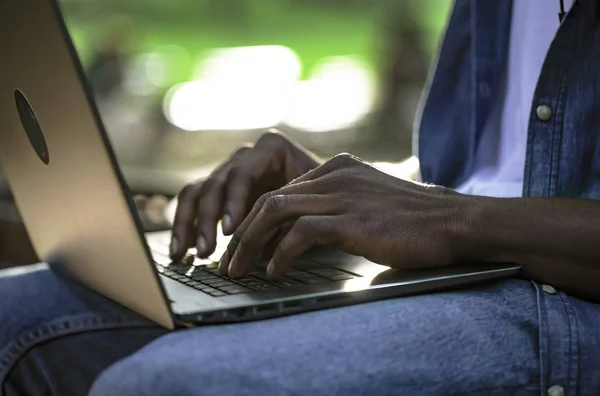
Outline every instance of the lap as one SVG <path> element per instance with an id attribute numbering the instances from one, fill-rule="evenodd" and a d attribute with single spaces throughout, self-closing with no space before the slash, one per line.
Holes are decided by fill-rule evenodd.
<path id="1" fill-rule="evenodd" d="M 151 343 L 135 354 L 112 366 L 97 381 L 90 395 L 141 395 L 192 394 L 205 395 L 228 394 L 242 395 L 259 394 L 279 395 L 296 394 L 426 394 L 431 395 L 468 394 L 540 394 L 540 365 L 538 357 L 538 317 L 536 290 L 529 282 L 512 280 L 461 291 L 433 294 L 390 300 L 251 323 L 204 327 L 169 334 Z M 144 374 L 132 376 L 132 372 Z"/>
<path id="2" fill-rule="evenodd" d="M 507 280 L 463 290 L 421 295 L 242 324 L 199 327 L 167 334 L 136 314 L 96 294 L 65 281 L 50 271 L 40 268 L 20 275 L 8 276 L 0 273 L 0 379 L 29 350 L 36 350 L 53 338 L 65 350 L 77 345 L 86 352 L 112 348 L 119 351 L 105 364 L 113 363 L 98 377 L 90 394 L 94 396 L 110 395 L 233 394 L 343 394 L 539 394 L 555 382 L 584 394 L 597 385 L 589 378 L 600 378 L 595 368 L 600 362 L 599 337 L 593 336 L 600 327 L 600 312 L 596 305 L 585 303 L 562 294 L 546 295 L 534 283 L 518 280 Z M 72 357 L 72 364 L 64 369 L 66 378 L 72 378 L 73 365 L 83 372 L 97 360 L 94 354 L 79 353 Z"/>
<path id="3" fill-rule="evenodd" d="M 50 394 L 68 395 L 89 387 L 98 373 L 115 361 L 126 356 L 140 347 L 139 339 L 148 341 L 165 332 L 147 320 L 125 308 L 103 297 L 69 281 L 49 270 L 45 264 L 0 271 L 0 393 L 13 391 L 28 394 L 38 389 L 54 389 Z M 119 345 L 108 345 L 111 333 L 134 329 L 137 337 L 118 338 Z M 74 370 L 78 370 L 77 377 L 69 374 Z M 7 375 L 14 380 L 5 382 Z M 68 392 L 64 389 L 71 387 L 73 391 Z"/>

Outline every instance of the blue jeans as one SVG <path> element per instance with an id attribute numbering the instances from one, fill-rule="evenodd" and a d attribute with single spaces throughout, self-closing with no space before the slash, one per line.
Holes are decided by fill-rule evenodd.
<path id="1" fill-rule="evenodd" d="M 468 289 L 415 296 L 243 324 L 208 326 L 168 333 L 132 312 L 94 293 L 68 281 L 41 265 L 25 269 L 0 271 L 0 388 L 7 395 L 85 395 L 98 396 L 159 395 L 429 395 L 547 395 L 549 387 L 557 395 L 600 395 L 600 307 L 528 281 L 513 279 L 478 285 Z"/>

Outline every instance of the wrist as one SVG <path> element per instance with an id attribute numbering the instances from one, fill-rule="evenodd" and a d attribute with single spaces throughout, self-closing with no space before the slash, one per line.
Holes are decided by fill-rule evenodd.
<path id="1" fill-rule="evenodd" d="M 502 199 L 458 194 L 456 201 L 454 219 L 448 229 L 450 240 L 454 250 L 454 256 L 457 261 L 484 260 L 493 260 L 497 255 L 498 250 L 502 250 L 499 241 L 493 242 L 495 237 L 493 234 L 499 231 L 500 224 L 495 224 L 499 207 L 502 203 Z"/>

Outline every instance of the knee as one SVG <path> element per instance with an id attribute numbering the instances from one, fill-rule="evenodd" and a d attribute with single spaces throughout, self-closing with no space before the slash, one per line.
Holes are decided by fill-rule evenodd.
<path id="1" fill-rule="evenodd" d="M 19 333 L 28 329 L 43 321 L 48 317 L 54 302 L 53 293 L 57 289 L 56 280 L 48 269 L 39 265 L 28 267 L 23 267 L 0 271 L 0 323 L 2 323 L 2 336 L 11 339 Z M 6 343 L 4 338 L 0 343 Z"/>
<path id="2" fill-rule="evenodd" d="M 131 315 L 125 309 L 90 291 L 65 279 L 42 264 L 33 266 L 0 271 L 0 321 L 2 329 L 0 333 L 0 350 L 5 352 L 0 355 L 0 359 L 12 356 L 12 361 L 40 342 L 64 335 L 88 329 L 95 329 L 94 324 L 88 319 L 106 313 L 117 315 L 128 319 Z"/>
<path id="3" fill-rule="evenodd" d="M 94 382 L 87 396 L 112 396 L 116 395 L 125 396 L 156 396 L 182 394 L 184 393 L 176 392 L 169 381 L 157 381 L 162 373 L 146 369 L 142 370 L 132 366 L 126 358 L 124 361 L 118 362 L 111 366 L 98 376 Z"/>
<path id="4" fill-rule="evenodd" d="M 211 368 L 199 366 L 193 367 L 182 367 L 183 363 L 157 357 L 153 359 L 142 361 L 133 356 L 112 365 L 96 378 L 87 396 L 163 396 L 197 394 L 213 394 L 205 392 L 210 386 L 205 382 L 210 379 L 201 375 Z M 190 371 L 196 372 L 190 375 Z"/>
<path id="5" fill-rule="evenodd" d="M 243 358 L 243 354 L 238 355 L 232 349 L 219 347 L 218 340 L 202 337 L 196 337 L 188 332 L 184 331 L 169 334 L 154 341 L 129 357 L 114 364 L 97 377 L 88 395 L 93 396 L 163 396 L 195 394 L 208 396 L 217 395 L 254 395 L 258 394 L 279 395 L 287 395 L 291 393 L 256 370 L 262 366 Z"/>

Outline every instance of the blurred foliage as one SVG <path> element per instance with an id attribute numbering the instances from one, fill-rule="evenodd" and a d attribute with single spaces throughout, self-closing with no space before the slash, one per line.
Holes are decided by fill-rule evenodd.
<path id="1" fill-rule="evenodd" d="M 115 29 L 128 25 L 133 33 L 132 47 L 136 53 L 149 53 L 168 45 L 175 44 L 185 50 L 169 65 L 169 76 L 172 84 L 193 78 L 194 67 L 205 55 L 207 50 L 215 48 L 273 44 L 286 46 L 294 50 L 303 64 L 302 77 L 306 78 L 318 62 L 326 57 L 340 55 L 354 55 L 360 58 L 371 71 L 377 72 L 383 31 L 396 20 L 400 21 L 408 16 L 422 30 L 423 44 L 431 54 L 442 28 L 451 2 L 447 0 L 169 0 L 61 0 L 63 9 L 80 55 L 85 63 L 100 44 Z"/>

